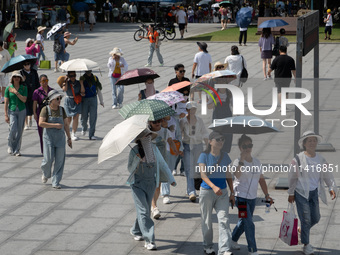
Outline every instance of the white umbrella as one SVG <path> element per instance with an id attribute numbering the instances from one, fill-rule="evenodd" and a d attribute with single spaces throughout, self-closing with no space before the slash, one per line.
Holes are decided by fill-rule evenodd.
<path id="1" fill-rule="evenodd" d="M 59 23 L 55 25 L 52 27 L 52 28 L 47 34 L 46 38 L 48 39 L 56 33 L 63 27 L 66 26 L 66 23 Z"/>
<path id="2" fill-rule="evenodd" d="M 99 149 L 98 156 L 98 164 L 108 159 L 121 153 L 140 133 L 144 131 L 147 127 L 148 120 L 150 116 L 148 115 L 135 115 L 131 117 L 120 123 L 110 130 L 104 138 L 102 144 Z"/>
<path id="3" fill-rule="evenodd" d="M 215 3 L 210 6 L 213 8 L 219 8 L 220 7 L 219 3 Z"/>
<path id="4" fill-rule="evenodd" d="M 99 67 L 98 63 L 88 59 L 74 59 L 63 63 L 60 67 L 62 70 L 69 71 L 87 71 L 97 69 L 99 69 Z"/>

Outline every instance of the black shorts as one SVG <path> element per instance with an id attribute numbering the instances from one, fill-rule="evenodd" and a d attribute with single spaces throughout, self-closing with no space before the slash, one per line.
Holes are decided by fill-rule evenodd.
<path id="1" fill-rule="evenodd" d="M 291 78 L 275 78 L 274 80 L 276 88 L 277 86 L 278 93 L 281 93 L 281 88 L 285 87 L 289 87 L 291 82 Z"/>
<path id="2" fill-rule="evenodd" d="M 179 25 L 179 29 L 180 31 L 185 29 L 185 25 L 187 24 L 183 23 L 179 23 L 181 24 L 177 24 Z"/>
<path id="3" fill-rule="evenodd" d="M 130 13 L 131 17 L 134 17 L 132 18 L 136 17 L 136 13 L 131 13 L 131 15 Z"/>
<path id="4" fill-rule="evenodd" d="M 332 26 L 325 26 L 325 33 L 329 32 L 328 33 L 330 36 L 332 33 Z"/>

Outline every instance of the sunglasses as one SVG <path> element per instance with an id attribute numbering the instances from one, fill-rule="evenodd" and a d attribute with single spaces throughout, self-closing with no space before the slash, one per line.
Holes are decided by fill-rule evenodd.
<path id="1" fill-rule="evenodd" d="M 215 139 L 217 142 L 224 142 L 225 140 L 225 138 L 219 138 Z"/>
<path id="2" fill-rule="evenodd" d="M 19 76 L 13 76 L 13 78 L 20 78 L 21 80 L 21 77 Z"/>
<path id="3" fill-rule="evenodd" d="M 32 65 L 30 63 L 25 63 L 24 66 Z"/>
<path id="4" fill-rule="evenodd" d="M 57 97 L 56 99 L 57 101 L 61 101 L 62 98 L 61 97 Z"/>
<path id="5" fill-rule="evenodd" d="M 158 124 L 162 122 L 162 120 L 155 120 L 157 121 L 152 121 L 153 124 Z"/>
<path id="6" fill-rule="evenodd" d="M 223 69 L 224 69 L 224 66 L 218 66 L 217 65 L 216 70 Z"/>
<path id="7" fill-rule="evenodd" d="M 41 83 L 46 83 L 50 80 L 46 79 L 45 80 L 41 80 Z"/>
<path id="8" fill-rule="evenodd" d="M 243 144 L 242 147 L 243 149 L 252 148 L 253 148 L 253 144 L 249 144 L 247 145 Z"/>
<path id="9" fill-rule="evenodd" d="M 187 71 L 185 70 L 180 70 L 177 72 L 181 73 L 185 73 Z"/>

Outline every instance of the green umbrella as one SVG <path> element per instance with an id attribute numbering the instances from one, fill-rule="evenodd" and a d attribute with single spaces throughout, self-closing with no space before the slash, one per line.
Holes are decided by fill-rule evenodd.
<path id="1" fill-rule="evenodd" d="M 224 6 L 223 5 L 227 6 L 231 6 L 234 4 L 232 2 L 228 1 L 223 1 L 219 3 L 220 6 Z"/>
<path id="2" fill-rule="evenodd" d="M 7 24 L 3 32 L 3 41 L 5 41 L 5 43 L 10 33 L 12 32 L 15 22 L 9 22 L 11 23 Z"/>
<path id="3" fill-rule="evenodd" d="M 165 102 L 161 100 L 148 99 L 144 99 L 144 100 L 134 102 L 130 104 L 123 106 L 123 108 L 119 110 L 120 115 L 125 119 L 126 119 L 135 115 L 149 115 L 149 121 L 153 121 L 161 119 L 167 116 L 172 115 L 176 112 L 171 108 Z"/>

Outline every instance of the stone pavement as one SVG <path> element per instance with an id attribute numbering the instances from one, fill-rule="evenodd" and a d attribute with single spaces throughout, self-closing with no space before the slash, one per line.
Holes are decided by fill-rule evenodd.
<path id="1" fill-rule="evenodd" d="M 135 242 L 128 232 L 135 218 L 135 211 L 130 189 L 125 184 L 128 174 L 126 169 L 128 149 L 118 156 L 97 165 L 97 153 L 102 141 L 92 141 L 85 138 L 73 143 L 73 149 L 67 148 L 67 156 L 61 190 L 52 190 L 50 183 L 41 184 L 41 159 L 39 141 L 35 123 L 33 129 L 24 132 L 22 144 L 22 157 L 15 157 L 7 155 L 7 144 L 8 126 L 4 121 L 3 106 L 0 110 L 2 118 L 0 125 L 0 204 L 0 255 L 24 255 L 28 254 L 47 255 L 65 255 L 86 254 L 137 255 L 150 253 L 143 247 L 144 242 Z M 78 44 L 67 48 L 72 58 L 88 58 L 98 62 L 101 68 L 101 75 L 97 73 L 103 85 L 105 108 L 99 106 L 96 135 L 102 138 L 113 126 L 122 121 L 118 111 L 111 109 L 111 89 L 107 73 L 106 63 L 109 57 L 108 53 L 115 47 L 121 47 L 130 69 L 145 66 L 148 53 L 148 41 L 136 42 L 131 38 L 138 26 L 129 24 L 96 24 L 94 32 L 77 32 L 77 26 L 71 26 L 70 31 L 75 35 L 79 35 Z M 158 203 L 163 216 L 156 223 L 156 242 L 158 249 L 157 254 L 203 254 L 199 205 L 190 202 L 185 195 L 185 177 L 176 176 L 177 186 L 171 190 L 171 205 L 163 205 L 161 198 Z M 340 96 L 339 79 L 332 78 L 340 78 L 339 69 L 340 48 L 339 44 L 320 44 L 320 77 L 327 79 L 320 81 L 320 134 L 338 151 L 322 153 L 331 164 L 339 165 L 340 123 Z M 277 179 L 286 174 L 280 173 L 266 174 L 269 192 L 274 199 L 278 212 L 272 210 L 268 215 L 264 211 L 264 205 L 259 202 L 255 212 L 256 237 L 259 254 L 271 254 L 290 255 L 301 254 L 301 245 L 290 247 L 277 238 L 282 217 L 282 212 L 287 206 L 287 191 L 274 189 Z M 289 164 L 293 156 L 293 128 L 283 128 L 280 124 L 276 127 L 283 132 L 253 136 L 255 146 L 252 154 L 259 158 L 263 164 Z M 340 226 L 339 213 L 340 205 L 337 199 L 326 205 L 320 204 L 322 218 L 319 224 L 311 230 L 311 244 L 316 247 L 316 254 L 339 255 L 338 230 Z M 173 66 L 178 63 L 183 63 L 186 67 L 186 76 L 190 78 L 193 58 L 198 49 L 195 42 L 176 40 L 162 43 L 161 49 L 165 62 L 165 67 L 158 67 L 156 56 L 154 56 L 153 68 L 161 77 L 155 81 L 157 89 L 162 90 L 174 75 Z M 256 43 L 249 43 L 247 47 L 239 48 L 247 61 L 250 79 L 242 89 L 245 93 L 249 86 L 254 87 L 254 102 L 256 106 L 266 109 L 271 101 L 272 81 L 262 81 L 262 66 L 259 49 Z M 230 53 L 230 46 L 236 43 L 207 43 L 214 62 L 223 61 Z M 189 35 L 218 30 L 219 24 L 190 24 L 188 28 Z M 137 99 L 138 92 L 144 85 L 126 86 L 124 103 L 129 103 Z M 311 53 L 303 59 L 303 77 L 308 78 L 312 77 L 313 63 L 313 54 Z M 18 54 L 24 53 L 24 42 L 26 38 L 35 36 L 34 31 L 18 31 Z M 57 88 L 56 79 L 62 73 L 55 73 L 51 70 L 40 70 L 39 74 L 46 73 L 50 80 L 50 86 Z M 302 117 L 302 130 L 313 129 L 313 117 Z M 233 253 L 237 255 L 247 254 L 245 235 L 240 238 L 241 250 Z M 239 136 L 235 135 L 231 155 L 232 160 L 238 156 L 237 140 Z M 235 226 L 237 219 L 237 209 L 230 210 L 231 228 Z M 46 41 L 46 56 L 52 60 L 52 41 Z M 214 229 L 215 233 L 214 242 L 218 242 L 218 231 L 215 217 Z M 295 44 L 291 44 L 288 52 L 295 58 Z M 274 112 L 269 118 L 283 119 L 287 118 Z M 302 85 L 313 92 L 311 82 L 307 81 Z M 288 111 L 288 118 L 294 118 L 293 111 Z M 340 184 L 340 174 L 336 173 L 336 181 Z M 263 198 L 263 193 L 258 191 L 259 201 Z M 312 100 L 307 105 L 312 112 Z"/>

